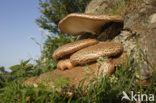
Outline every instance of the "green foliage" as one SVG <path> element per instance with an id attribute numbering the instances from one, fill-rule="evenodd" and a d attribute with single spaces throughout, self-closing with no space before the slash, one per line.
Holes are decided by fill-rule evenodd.
<path id="1" fill-rule="evenodd" d="M 30 60 L 31 59 L 24 61 L 23 61 L 18 65 L 11 66 L 10 68 L 13 72 L 16 71 L 20 70 L 21 69 L 27 69 L 25 70 L 29 69 L 28 70 L 32 68 L 34 66 L 32 64 L 28 64 Z"/>
<path id="2" fill-rule="evenodd" d="M 61 33 L 59 33 L 58 36 L 52 36 L 54 37 L 48 36 L 48 39 L 45 41 L 44 46 L 44 50 L 42 52 L 42 57 L 46 57 L 47 59 L 51 59 L 52 57 L 53 52 L 59 47 L 65 44 L 75 41 L 76 37 L 64 35 Z"/>
<path id="3" fill-rule="evenodd" d="M 40 75 L 40 74 L 48 71 L 52 71 L 52 70 L 56 69 L 56 67 L 57 61 L 52 58 L 52 55 L 55 50 L 59 47 L 65 44 L 75 41 L 76 37 L 65 35 L 64 35 L 61 33 L 59 33 L 58 36 L 54 36 L 52 37 L 48 35 L 47 34 L 47 39 L 44 44 L 43 50 L 41 52 L 41 56 L 39 60 L 36 60 L 36 64 L 37 63 L 34 67 L 35 71 L 32 73 L 35 75 Z"/>
<path id="4" fill-rule="evenodd" d="M 66 90 L 66 86 L 69 82 L 69 78 L 62 79 L 58 76 L 54 81 L 54 86 L 55 84 L 56 88 L 52 88 L 51 86 L 44 85 L 49 83 L 49 81 L 45 80 L 39 84 L 38 83 L 38 88 L 34 88 L 33 86 L 26 86 L 22 85 L 22 81 L 5 81 L 3 82 L 5 86 L 2 87 L 4 88 L 0 88 L 0 102 L 5 103 L 15 103 L 13 102 L 20 103 L 24 103 L 28 102 L 33 103 L 31 102 L 38 103 L 91 103 L 113 103 L 111 102 L 121 103 L 122 92 L 124 91 L 129 95 L 130 95 L 130 91 L 134 91 L 136 93 L 138 92 L 146 94 L 156 94 L 156 90 L 155 85 L 151 84 L 147 87 L 142 87 L 140 80 L 141 78 L 136 78 L 136 73 L 139 72 L 141 60 L 142 57 L 147 63 L 152 69 L 152 67 L 145 54 L 139 49 L 139 45 L 137 45 L 139 57 L 138 60 L 134 60 L 133 58 L 129 58 L 129 66 L 125 66 L 125 62 L 124 62 L 118 67 L 116 67 L 116 70 L 114 74 L 108 77 L 103 77 L 103 75 L 102 74 L 100 78 L 94 78 L 90 83 L 88 87 L 88 89 L 84 88 L 83 87 L 85 81 L 87 77 L 80 83 L 78 88 L 71 88 Z M 56 66 L 56 61 L 52 59 L 48 58 L 49 59 L 45 59 L 46 55 L 42 55 L 41 59 L 36 62 L 38 62 L 33 73 L 31 74 L 38 75 L 44 72 L 54 69 Z M 60 36 L 56 37 L 47 37 L 53 41 L 49 42 L 54 44 L 46 44 L 50 46 L 52 45 L 55 47 L 50 51 L 52 52 L 58 47 L 66 43 L 66 42 L 70 42 L 75 39 L 73 37 L 73 39 L 66 37 L 65 38 L 61 33 Z M 21 62 L 22 63 L 18 65 L 12 66 L 11 69 L 15 72 L 22 70 L 29 70 L 28 66 L 29 60 Z M 101 64 L 101 61 L 108 60 L 108 58 L 101 58 L 96 61 Z M 69 91 L 75 93 L 68 99 L 67 99 Z M 154 73 L 151 81 L 155 81 L 156 77 Z M 58 88 L 62 88 L 60 87 L 64 87 L 63 90 L 58 89 Z M 91 69 L 88 67 L 86 67 L 86 71 L 87 70 Z M 41 52 L 43 53 L 46 52 L 45 49 Z M 87 93 L 85 95 L 84 93 L 87 89 Z M 47 80 L 51 77 L 47 76 Z M 64 38 L 63 41 L 62 43 L 62 38 Z M 51 54 L 47 55 L 51 56 Z M 128 101 L 124 101 L 122 102 L 126 102 Z M 25 76 L 22 77 L 26 77 L 26 74 Z M 47 54 L 49 53 L 44 53 Z"/>
<path id="5" fill-rule="evenodd" d="M 1 75 L 0 73 L 0 88 L 2 88 L 9 85 L 10 82 L 13 81 L 23 80 L 26 78 L 24 77 L 31 76 L 32 76 L 33 72 L 32 74 L 33 66 L 33 65 L 28 62 L 30 62 L 30 58 L 29 60 L 23 61 L 21 61 L 21 63 L 17 65 L 12 66 L 11 65 L 10 70 L 12 70 L 12 72 L 8 72 L 4 71 Z"/>
<path id="6" fill-rule="evenodd" d="M 82 12 L 85 10 L 85 6 L 87 5 L 90 0 L 47 0 L 45 1 L 39 0 L 40 10 L 40 11 L 42 14 L 39 19 L 38 17 L 36 20 L 37 23 L 40 27 L 49 31 L 51 35 L 47 35 L 47 39 L 44 44 L 43 49 L 41 52 L 41 56 L 40 60 L 37 60 L 37 65 L 34 67 L 38 70 L 34 72 L 38 75 L 41 73 L 52 70 L 56 68 L 56 63 L 58 62 L 51 58 L 53 57 L 52 56 L 53 52 L 59 47 L 67 43 L 69 43 L 75 41 L 76 37 L 75 37 L 60 33 L 59 29 L 58 31 L 58 26 L 57 26 L 59 21 L 68 14 L 70 13 L 77 12 Z M 36 42 L 38 44 L 42 44 L 37 42 Z M 41 46 L 40 47 L 41 49 Z"/>
<path id="7" fill-rule="evenodd" d="M 23 61 L 21 61 L 21 63 L 17 65 L 12 66 L 11 65 L 10 70 L 12 70 L 12 75 L 18 78 L 21 77 L 25 77 L 31 75 L 31 70 L 33 67 L 33 65 L 28 62 L 30 62 L 30 58 L 29 60 Z"/>
<path id="8" fill-rule="evenodd" d="M 7 71 L 6 71 L 4 67 L 0 67 L 0 88 L 2 88 L 6 86 L 8 81 L 11 81 L 12 79 L 11 74 Z"/>
<path id="9" fill-rule="evenodd" d="M 40 3 L 40 12 L 43 14 L 39 17 L 41 18 L 36 19 L 37 24 L 41 27 L 41 28 L 46 29 L 55 34 L 60 33 L 60 30 L 59 32 L 58 27 L 57 25 L 60 20 L 68 14 L 70 13 L 77 12 L 83 12 L 85 10 L 85 6 L 87 5 L 90 0 L 45 0 L 47 1 L 38 0 L 40 1 L 39 5 Z"/>
<path id="10" fill-rule="evenodd" d="M 155 85 L 151 84 L 147 87 L 142 87 L 140 78 L 136 78 L 136 73 L 141 69 L 140 65 L 141 63 L 141 59 L 144 59 L 149 66 L 149 67 L 153 68 L 150 63 L 145 54 L 138 48 L 139 60 L 134 60 L 133 58 L 129 58 L 130 66 L 125 66 L 125 63 L 121 64 L 121 66 L 117 67 L 115 73 L 108 77 L 103 77 L 98 78 L 94 78 L 94 80 L 90 82 L 88 89 L 83 88 L 84 83 L 86 79 L 89 75 L 88 74 L 80 84 L 78 88 L 73 88 L 70 90 L 58 91 L 57 87 L 59 88 L 67 85 L 69 81 L 69 78 L 62 79 L 58 76 L 54 81 L 55 88 L 45 85 L 50 81 L 43 80 L 44 82 L 38 84 L 38 88 L 34 88 L 32 85 L 28 86 L 22 85 L 24 79 L 30 76 L 34 76 L 39 75 L 42 73 L 54 70 L 56 67 L 57 62 L 52 57 L 53 52 L 59 47 L 67 43 L 75 41 L 76 37 L 74 37 L 62 34 L 57 28 L 57 25 L 60 20 L 69 13 L 76 12 L 83 12 L 86 5 L 90 0 L 47 0 L 44 2 L 40 1 L 40 8 L 42 16 L 36 20 L 40 27 L 48 30 L 52 33 L 56 33 L 58 36 L 47 36 L 47 39 L 44 44 L 43 51 L 42 48 L 42 41 L 41 43 L 34 41 L 39 45 L 41 49 L 41 56 L 39 60 L 36 60 L 36 65 L 29 64 L 30 60 L 22 61 L 20 64 L 9 67 L 12 71 L 11 73 L 7 73 L 3 78 L 8 78 L 7 76 L 17 77 L 11 80 L 7 79 L 2 79 L 0 74 L 0 103 L 58 103 L 110 103 L 114 102 L 117 103 L 121 103 L 122 92 L 124 91 L 130 95 L 130 91 L 138 92 L 146 94 L 156 94 L 156 90 Z M 125 3 L 125 0 L 119 0 L 121 1 L 118 6 L 113 9 L 108 13 L 118 14 L 119 9 L 118 8 L 119 6 L 124 7 Z M 65 98 L 68 96 L 68 91 L 72 91 L 71 90 L 75 92 L 69 99 Z M 104 60 L 108 61 L 108 58 L 101 58 L 96 62 L 100 63 Z M 156 72 L 155 70 L 151 81 L 156 81 Z M 1 72 L 4 72 L 4 68 L 0 68 Z M 90 69 L 87 65 L 85 71 Z M 87 93 L 85 95 L 84 93 L 87 89 Z M 51 77 L 47 76 L 47 80 Z M 126 102 L 128 101 L 123 101 Z"/>
<path id="11" fill-rule="evenodd" d="M 38 88 L 34 88 L 33 86 L 23 86 L 18 82 L 11 82 L 7 87 L 0 89 L 0 103 L 59 103 L 67 101 L 64 99 L 62 100 L 61 96 L 56 90 L 52 90 L 51 87 L 45 86 L 41 84 L 40 84 Z"/>
<path id="12" fill-rule="evenodd" d="M 38 88 L 34 88 L 33 86 L 23 86 L 22 87 L 21 82 L 17 81 L 10 82 L 8 86 L 5 87 L 0 89 L 0 102 L 3 103 L 15 103 L 13 102 L 20 103 L 24 103 L 28 102 L 33 103 L 31 102 L 38 103 L 113 103 L 113 102 L 117 103 L 121 103 L 122 92 L 124 91 L 129 95 L 130 95 L 130 91 L 134 91 L 135 93 L 140 92 L 140 82 L 137 82 L 138 79 L 135 74 L 136 74 L 136 70 L 139 66 L 137 62 L 136 63 L 133 59 L 129 59 L 130 64 L 127 68 L 123 62 L 120 67 L 116 67 L 116 70 L 114 74 L 108 77 L 104 77 L 96 78 L 92 81 L 91 81 L 86 94 L 83 93 L 86 91 L 86 88 L 81 88 L 83 87 L 83 81 L 79 84 L 82 84 L 78 88 L 74 88 L 71 90 L 75 92 L 74 93 L 69 99 L 65 98 L 69 95 L 67 95 L 68 91 L 60 91 L 56 88 L 51 89 L 53 88 L 50 86 L 46 86 L 43 84 L 47 84 L 49 81 L 38 84 Z M 156 94 L 156 90 L 155 85 L 151 84 L 147 87 L 142 87 L 141 91 L 145 94 Z M 68 83 L 68 79 L 60 79 L 58 76 L 55 81 L 56 86 L 60 87 L 59 88 L 64 86 Z M 128 101 L 124 101 L 122 102 L 126 102 Z"/>
<path id="13" fill-rule="evenodd" d="M 8 72 L 4 70 L 6 69 L 2 66 L 1 68 L 0 66 L 0 74 L 6 73 Z"/>
<path id="14" fill-rule="evenodd" d="M 59 75 L 55 78 L 54 82 L 54 86 L 59 87 L 65 87 L 69 82 L 69 78 L 63 78 L 62 80 L 61 75 Z"/>

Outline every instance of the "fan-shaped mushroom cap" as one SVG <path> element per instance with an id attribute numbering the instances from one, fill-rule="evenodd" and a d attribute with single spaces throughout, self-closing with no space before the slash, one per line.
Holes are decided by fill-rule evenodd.
<path id="1" fill-rule="evenodd" d="M 87 32 L 91 33 L 91 34 L 95 35 L 100 33 L 104 24 L 111 22 L 123 22 L 123 18 L 121 16 L 117 15 L 99 15 L 91 14 L 77 13 L 73 13 L 71 14 L 70 14 L 64 18 L 60 21 L 58 26 L 61 31 L 62 32 L 73 35 L 82 35 Z"/>
<path id="2" fill-rule="evenodd" d="M 98 43 L 98 40 L 94 39 L 83 39 L 85 40 L 80 40 L 75 42 L 69 43 L 62 46 L 55 50 L 55 52 L 53 54 L 53 58 L 57 60 L 58 59 L 64 57 L 64 56 L 75 52 L 83 48 L 93 45 Z"/>
<path id="3" fill-rule="evenodd" d="M 123 46 L 121 44 L 113 42 L 101 42 L 95 45 L 91 46 L 90 46 L 86 48 L 80 50 L 71 55 L 70 60 L 73 65 L 82 64 L 80 65 L 87 63 L 95 61 L 100 57 L 107 57 L 116 56 L 122 53 L 123 51 Z"/>
<path id="4" fill-rule="evenodd" d="M 72 69 L 73 67 L 73 66 L 70 61 L 70 59 L 62 59 L 64 60 L 60 60 L 57 64 L 57 69 L 63 70 L 66 69 Z"/>

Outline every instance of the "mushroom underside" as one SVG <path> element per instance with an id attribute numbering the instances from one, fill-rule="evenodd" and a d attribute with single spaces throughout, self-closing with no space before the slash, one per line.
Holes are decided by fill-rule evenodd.
<path id="1" fill-rule="evenodd" d="M 81 18 L 74 18 L 70 19 L 70 21 L 65 21 L 64 24 L 61 25 L 65 27 L 60 28 L 63 30 L 61 31 L 69 34 L 78 35 L 83 35 L 85 33 L 91 33 L 93 35 L 99 34 L 101 32 L 103 24 L 108 23 L 108 21 L 100 21 L 96 20 L 98 21 L 89 20 Z M 64 26 L 65 25 L 67 26 Z M 67 31 L 64 31 L 65 30 Z"/>
<path id="2" fill-rule="evenodd" d="M 58 26 L 61 31 L 61 32 L 73 35 L 82 35 L 86 33 L 91 33 L 92 35 L 96 35 L 100 33 L 101 32 L 104 25 L 105 24 L 106 24 L 110 22 L 115 22 L 119 23 L 119 22 L 123 23 L 123 18 L 121 16 L 117 15 L 97 15 L 91 14 L 93 15 L 89 14 L 77 13 L 73 13 L 71 14 L 70 14 L 64 18 L 60 21 Z"/>

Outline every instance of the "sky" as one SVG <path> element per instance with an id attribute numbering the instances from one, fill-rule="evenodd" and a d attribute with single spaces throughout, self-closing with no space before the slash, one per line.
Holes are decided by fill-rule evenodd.
<path id="1" fill-rule="evenodd" d="M 20 63 L 21 60 L 25 60 L 31 58 L 37 59 L 40 55 L 40 49 L 38 45 L 32 40 L 28 37 L 32 36 L 38 41 L 40 42 L 41 40 L 41 33 L 38 26 L 35 22 L 35 19 L 39 17 L 41 15 L 38 8 L 39 8 L 39 0 L 0 0 L 0 66 L 3 66 L 8 69 L 11 66 Z"/>

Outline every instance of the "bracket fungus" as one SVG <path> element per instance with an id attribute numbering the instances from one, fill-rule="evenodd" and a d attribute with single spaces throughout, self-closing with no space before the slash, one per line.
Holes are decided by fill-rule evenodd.
<path id="1" fill-rule="evenodd" d="M 81 49 L 89 46 L 94 45 L 98 43 L 98 40 L 94 39 L 83 39 L 85 40 L 81 40 L 74 42 L 66 44 L 60 47 L 54 51 L 53 56 L 54 59 L 58 60 L 58 59 L 70 54 L 75 52 Z"/>
<path id="2" fill-rule="evenodd" d="M 29 79 L 24 82 L 23 84 L 32 84 L 41 82 L 42 78 L 43 78 L 48 75 L 50 75 L 50 84 L 53 88 L 54 87 L 53 82 L 55 78 L 59 75 L 61 75 L 61 78 L 67 78 L 71 79 L 69 84 L 73 84 L 75 82 L 76 86 L 77 85 L 84 79 L 89 72 L 89 77 L 84 84 L 85 87 L 90 81 L 91 80 L 93 80 L 93 72 L 98 78 L 101 74 L 102 73 L 108 75 L 108 76 L 112 74 L 115 70 L 115 66 L 116 66 L 120 65 L 123 61 L 124 59 L 127 60 L 127 54 L 123 52 L 124 50 L 123 46 L 121 44 L 113 42 L 100 42 L 96 39 L 92 39 L 88 37 L 88 39 L 84 39 L 80 40 L 70 43 L 64 45 L 55 50 L 53 54 L 53 59 L 58 60 L 57 69 L 52 72 L 46 73 L 43 74 L 38 77 L 33 77 L 29 83 Z M 116 24 L 118 27 L 118 24 L 123 23 L 123 19 L 121 16 L 115 15 L 99 15 L 79 13 L 72 13 L 67 16 L 60 21 L 58 27 L 60 28 L 61 32 L 73 35 L 89 35 L 91 34 L 93 36 L 98 37 L 97 34 L 101 33 L 103 28 L 107 25 L 113 23 L 117 23 L 110 25 L 116 28 Z M 95 61 L 101 57 L 107 57 L 110 59 L 107 61 L 102 61 L 100 65 Z M 87 70 L 86 72 L 84 64 L 88 64 L 89 68 L 90 68 L 88 72 Z M 110 31 L 113 29 L 108 29 L 106 30 Z M 100 36 L 100 38 L 104 38 L 102 37 Z M 67 69 L 69 70 L 64 70 Z"/>
<path id="3" fill-rule="evenodd" d="M 85 40 L 80 40 L 75 42 L 69 43 L 62 46 L 55 50 L 53 54 L 53 58 L 57 60 L 59 59 L 59 61 L 57 65 L 57 69 L 63 70 L 66 69 L 72 69 L 74 65 L 71 63 L 69 58 L 67 58 L 69 55 L 79 50 L 89 46 L 94 45 L 98 43 L 98 40 L 94 39 L 83 39 Z M 63 58 L 66 57 L 66 59 Z"/>
<path id="4" fill-rule="evenodd" d="M 70 59 L 62 59 L 64 60 L 60 60 L 57 64 L 57 69 L 63 70 L 66 69 L 72 69 L 73 67 L 72 62 L 71 64 Z"/>
<path id="5" fill-rule="evenodd" d="M 48 85 L 47 86 L 49 85 L 53 87 L 54 88 L 53 82 L 54 82 L 57 77 L 57 76 L 61 76 L 61 78 L 59 79 L 69 78 L 69 82 L 71 86 L 74 85 L 78 86 L 81 81 L 86 77 L 86 74 L 89 74 L 90 75 L 88 79 L 87 77 L 84 85 L 85 86 L 87 86 L 90 80 L 92 80 L 95 76 L 100 77 L 102 72 L 103 76 L 107 75 L 108 76 L 112 74 L 115 70 L 115 68 L 114 67 L 119 63 L 115 64 L 113 63 L 115 63 L 111 57 L 109 60 L 105 60 L 101 61 L 101 63 L 94 62 L 89 64 L 88 64 L 87 68 L 85 65 L 73 67 L 73 69 L 63 71 L 58 69 L 55 70 L 50 72 L 44 73 L 37 77 L 32 77 L 28 79 L 25 81 L 24 81 L 23 85 L 31 85 L 35 86 L 37 84 L 42 82 L 42 80 L 46 81 L 49 83 L 44 85 Z M 123 60 L 123 55 L 121 55 L 116 58 L 117 59 Z M 122 62 L 121 60 L 120 64 Z M 50 78 L 47 78 L 48 77 Z"/>
<path id="6" fill-rule="evenodd" d="M 73 35 L 82 35 L 86 33 L 91 33 L 92 35 L 96 35 L 102 32 L 103 26 L 108 23 L 113 22 L 119 23 L 123 23 L 123 18 L 121 16 L 117 15 L 97 15 L 93 14 L 77 13 L 72 13 L 68 15 L 60 21 L 58 26 L 61 31 L 61 32 Z"/>
<path id="7" fill-rule="evenodd" d="M 107 57 L 116 56 L 122 53 L 123 51 L 123 46 L 121 44 L 113 42 L 101 42 L 95 45 L 91 46 L 90 46 L 86 48 L 82 49 L 71 55 L 70 59 L 72 64 L 75 65 L 81 64 L 79 65 L 81 65 L 95 61 L 99 58 L 102 57 Z"/>

